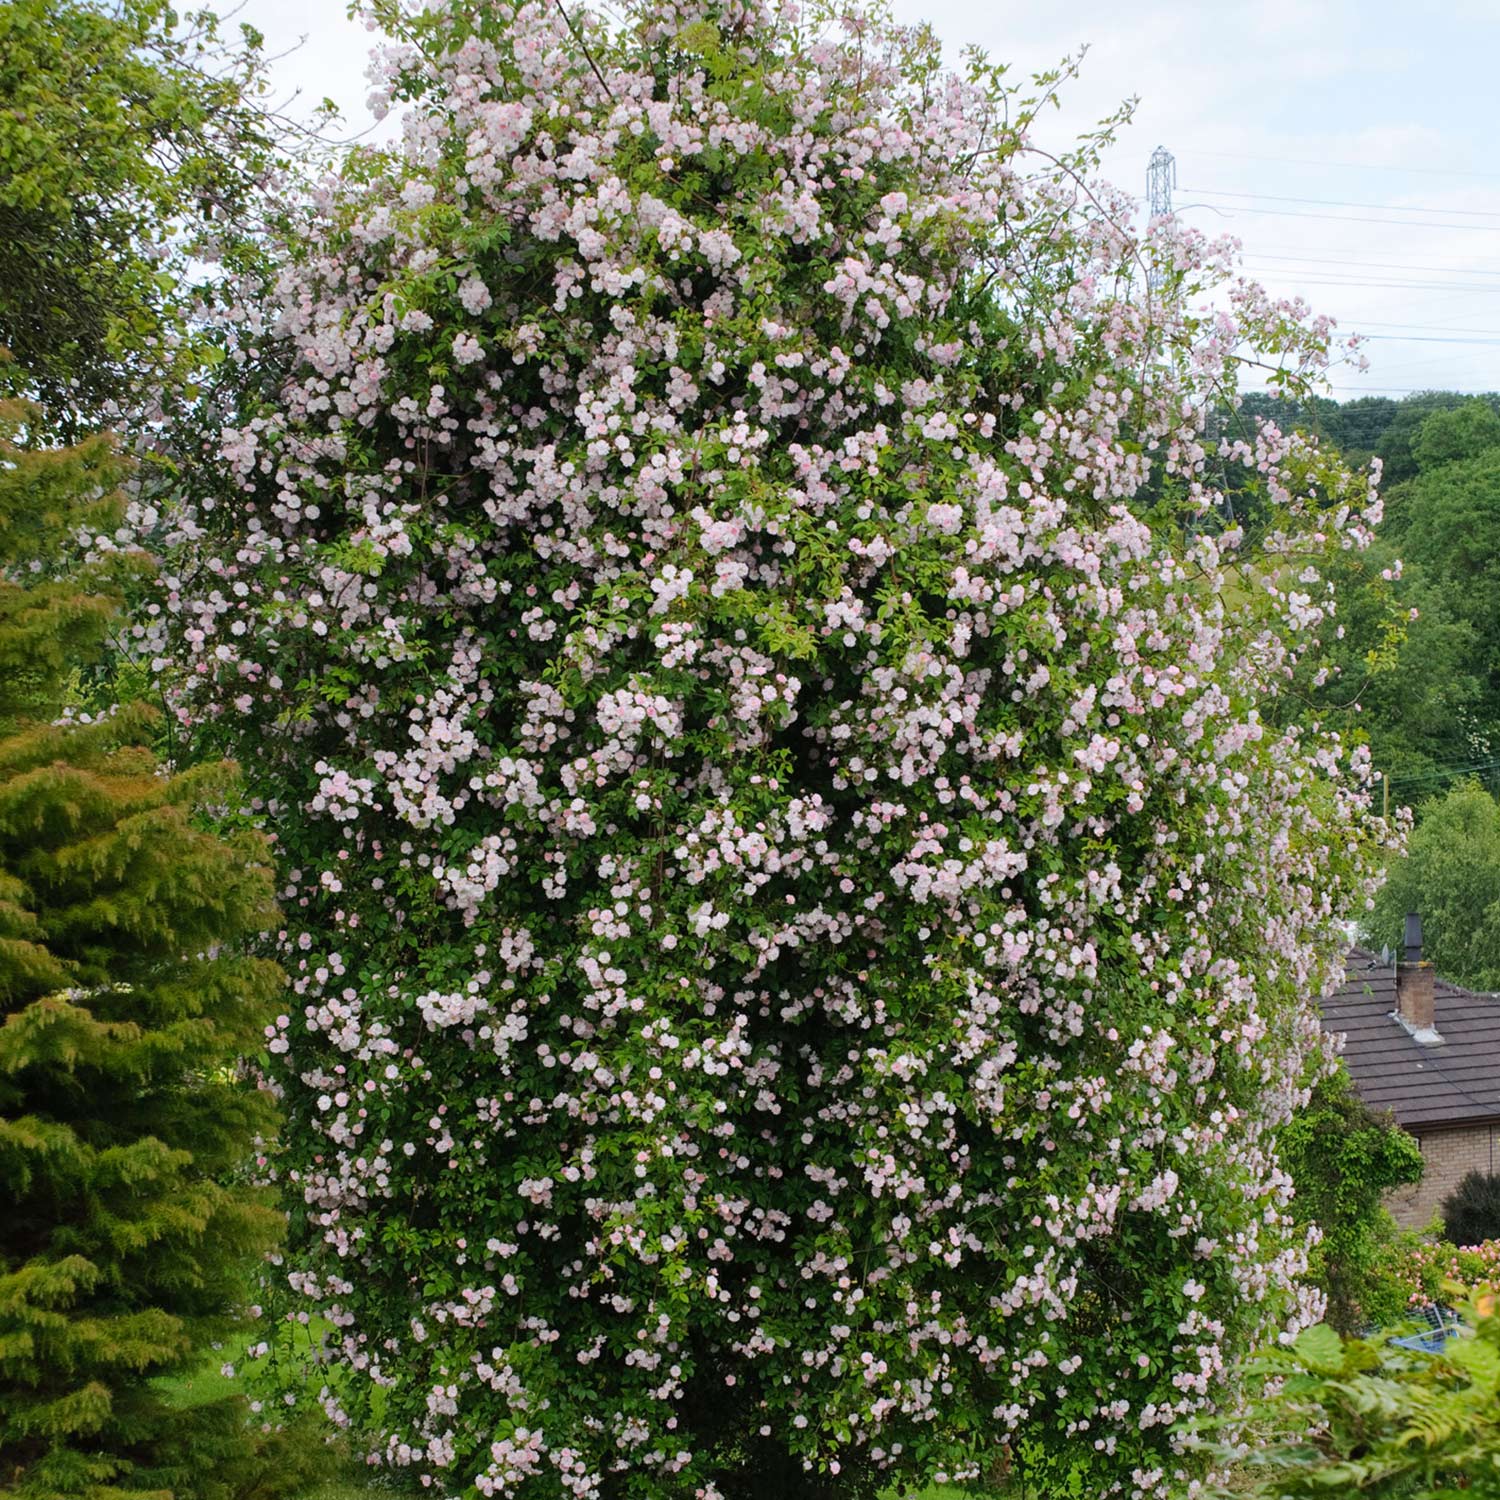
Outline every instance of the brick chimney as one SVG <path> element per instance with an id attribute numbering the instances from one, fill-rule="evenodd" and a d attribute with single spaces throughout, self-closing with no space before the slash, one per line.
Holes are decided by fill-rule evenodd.
<path id="1" fill-rule="evenodd" d="M 1403 957 L 1396 968 L 1397 1018 L 1418 1042 L 1424 1045 L 1434 1045 L 1442 1042 L 1435 1023 L 1435 978 L 1432 965 L 1422 958 L 1422 927 L 1419 913 L 1407 913 L 1405 920 Z"/>

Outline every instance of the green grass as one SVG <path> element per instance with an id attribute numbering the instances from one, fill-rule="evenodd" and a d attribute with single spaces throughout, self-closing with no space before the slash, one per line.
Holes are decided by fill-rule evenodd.
<path id="1" fill-rule="evenodd" d="M 239 1388 L 219 1372 L 223 1359 L 219 1358 L 212 1364 L 206 1364 L 198 1369 L 179 1376 L 158 1380 L 156 1386 L 176 1408 L 186 1410 L 227 1396 Z"/>

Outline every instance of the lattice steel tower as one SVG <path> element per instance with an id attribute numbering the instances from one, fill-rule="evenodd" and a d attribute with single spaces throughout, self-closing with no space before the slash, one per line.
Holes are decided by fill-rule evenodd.
<path id="1" fill-rule="evenodd" d="M 1175 157 L 1164 146 L 1158 146 L 1151 156 L 1148 167 L 1148 203 L 1150 220 L 1154 221 L 1160 217 L 1173 215 L 1173 191 L 1177 184 Z M 1161 272 L 1153 268 L 1148 275 L 1148 285 L 1152 292 L 1159 290 L 1163 283 L 1164 278 Z"/>
<path id="2" fill-rule="evenodd" d="M 1175 157 L 1164 146 L 1158 146 L 1151 156 L 1148 167 L 1148 194 L 1149 212 L 1152 219 L 1173 214 L 1173 192 L 1177 185 Z"/>

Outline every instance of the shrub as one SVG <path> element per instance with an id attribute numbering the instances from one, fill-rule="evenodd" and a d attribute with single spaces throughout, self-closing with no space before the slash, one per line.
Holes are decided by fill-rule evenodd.
<path id="1" fill-rule="evenodd" d="M 1473 1246 L 1485 1241 L 1500 1239 L 1500 1175 L 1492 1175 L 1476 1170 L 1467 1174 L 1443 1201 L 1441 1211 L 1445 1236 L 1455 1246 Z"/>
<path id="2" fill-rule="evenodd" d="M 1396 1237 L 1387 1248 L 1378 1277 L 1392 1279 L 1400 1287 L 1404 1309 L 1419 1309 L 1441 1300 L 1444 1285 L 1459 1285 L 1470 1288 L 1500 1281 L 1500 1239 L 1464 1247 L 1422 1236 L 1413 1231 L 1405 1231 Z"/>
<path id="3" fill-rule="evenodd" d="M 1311 1276 L 1328 1297 L 1326 1320 L 1340 1332 L 1351 1333 L 1371 1324 L 1380 1326 L 1402 1315 L 1407 1302 L 1406 1287 L 1388 1269 L 1396 1225 L 1381 1201 L 1390 1188 L 1420 1180 L 1424 1162 L 1417 1142 L 1388 1115 L 1376 1114 L 1358 1098 L 1342 1065 L 1316 1087 L 1307 1107 L 1297 1112 L 1278 1137 L 1282 1158 L 1297 1188 L 1291 1211 L 1298 1222 L 1318 1225 L 1322 1237 L 1312 1257 Z"/>
<path id="4" fill-rule="evenodd" d="M 1213 1494 L 1243 1500 L 1290 1500 L 1352 1493 L 1378 1500 L 1429 1500 L 1461 1494 L 1476 1500 L 1500 1496 L 1500 1327 L 1494 1290 L 1482 1289 L 1462 1308 L 1469 1332 L 1449 1340 L 1440 1354 L 1400 1350 L 1386 1339 L 1342 1339 L 1324 1324 L 1304 1331 L 1291 1347 L 1266 1354 L 1249 1373 L 1260 1384 L 1249 1408 L 1249 1439 L 1212 1446 L 1218 1460 L 1236 1465 L 1237 1482 Z"/>
<path id="5" fill-rule="evenodd" d="M 1242 341 L 1296 375 L 1326 361 L 1325 333 L 1231 278 L 1212 317 L 1195 311 L 1227 277 L 1227 252 L 1167 223 L 1137 241 L 1084 150 L 1057 164 L 1026 144 L 1040 104 L 981 61 L 951 77 L 934 38 L 871 18 L 697 1 L 632 5 L 617 26 L 543 5 L 434 6 L 398 24 L 386 89 L 409 110 L 400 153 L 359 157 L 319 202 L 271 288 L 245 287 L 186 498 L 167 518 L 166 685 L 199 750 L 233 751 L 280 849 L 291 999 L 268 1036 L 268 1064 L 289 1116 L 273 1170 L 293 1205 L 290 1248 L 265 1301 L 277 1320 L 327 1319 L 328 1405 L 377 1463 L 483 1495 L 650 1497 L 869 1495 L 895 1480 L 977 1476 L 1019 1449 L 1033 1474 L 1090 1465 L 1089 1485 L 1163 1491 L 1175 1466 L 1172 1423 L 1213 1401 L 1238 1350 L 1316 1314 L 1297 1299 L 1309 1234 L 1293 1222 L 1273 1139 L 1321 1064 L 1311 997 L 1342 972 L 1342 916 L 1363 898 L 1385 829 L 1368 819 L 1364 756 L 1318 736 L 1273 731 L 1260 712 L 1326 617 L 1318 560 L 1368 537 L 1368 487 L 1302 441 L 1256 425 L 1211 451 L 1202 428 Z M 1258 495 L 1254 545 L 1222 515 L 1211 466 L 1244 469 Z"/>

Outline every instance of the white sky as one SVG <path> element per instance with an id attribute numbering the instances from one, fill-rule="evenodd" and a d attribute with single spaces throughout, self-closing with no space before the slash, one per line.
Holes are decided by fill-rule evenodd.
<path id="1" fill-rule="evenodd" d="M 893 0 L 899 20 L 929 20 L 952 49 L 975 42 L 1022 75 L 1048 67 L 1086 42 L 1091 50 L 1049 133 L 1060 143 L 1131 95 L 1141 100 L 1134 122 L 1108 158 L 1107 173 L 1124 188 L 1144 194 L 1147 159 L 1159 143 L 1178 157 L 1178 214 L 1202 229 L 1233 233 L 1244 242 L 1249 270 L 1279 295 L 1300 294 L 1347 329 L 1369 335 L 1369 372 L 1336 372 L 1335 395 L 1400 394 L 1415 389 L 1500 390 L 1500 158 L 1496 157 L 1500 0 L 1447 0 L 1441 7 L 1394 0 L 1217 0 Z M 345 0 L 247 0 L 234 16 L 260 27 L 272 54 L 296 47 L 275 66 L 278 83 L 308 105 L 327 95 L 340 106 L 350 135 L 368 128 L 363 67 L 373 36 L 346 16 Z"/>

